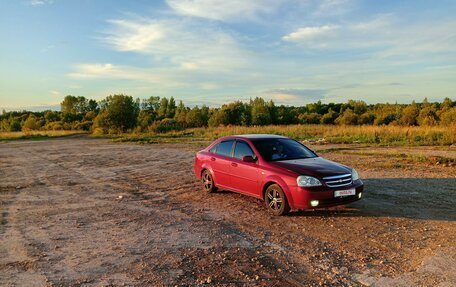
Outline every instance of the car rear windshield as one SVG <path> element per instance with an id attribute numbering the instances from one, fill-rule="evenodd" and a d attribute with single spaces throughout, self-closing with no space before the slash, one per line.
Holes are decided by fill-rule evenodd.
<path id="1" fill-rule="evenodd" d="M 310 158 L 317 157 L 317 155 L 309 149 L 295 140 L 284 138 L 272 138 L 270 139 L 256 139 L 252 141 L 254 145 L 261 155 L 264 160 L 269 161 L 291 160 L 295 159 Z"/>

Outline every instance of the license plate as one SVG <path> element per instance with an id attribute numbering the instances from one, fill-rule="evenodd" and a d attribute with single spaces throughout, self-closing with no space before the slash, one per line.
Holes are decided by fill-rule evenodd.
<path id="1" fill-rule="evenodd" d="M 354 195 L 356 194 L 356 190 L 354 189 L 350 189 L 348 190 L 338 190 L 334 192 L 334 197 L 341 197 Z"/>

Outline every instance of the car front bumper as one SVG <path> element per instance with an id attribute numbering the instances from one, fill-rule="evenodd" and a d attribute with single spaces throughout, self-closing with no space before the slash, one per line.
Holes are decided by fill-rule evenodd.
<path id="1" fill-rule="evenodd" d="M 310 188 L 305 188 L 296 186 L 292 192 L 291 196 L 292 200 L 289 200 L 290 206 L 292 209 L 296 209 L 301 210 L 307 209 L 324 208 L 334 206 L 347 204 L 361 199 L 364 188 L 364 183 L 360 180 L 355 180 L 352 184 L 345 186 L 336 188 L 332 188 L 325 186 L 316 187 Z M 342 190 L 347 190 L 350 189 L 355 189 L 355 195 L 346 196 L 340 197 L 335 197 L 335 191 Z M 316 201 L 318 201 L 318 205 L 315 205 Z"/>

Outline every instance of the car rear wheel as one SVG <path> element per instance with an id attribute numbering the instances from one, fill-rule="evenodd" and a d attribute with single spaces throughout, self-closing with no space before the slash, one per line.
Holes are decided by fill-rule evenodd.
<path id="1" fill-rule="evenodd" d="M 212 175 L 209 170 L 205 170 L 202 175 L 202 178 L 203 188 L 206 192 L 210 193 L 215 191 L 216 189 Z"/>
<path id="2" fill-rule="evenodd" d="M 271 213 L 278 216 L 284 215 L 288 213 L 290 209 L 285 195 L 283 191 L 280 186 L 276 184 L 272 184 L 266 189 L 264 201 L 265 201 L 266 206 Z"/>

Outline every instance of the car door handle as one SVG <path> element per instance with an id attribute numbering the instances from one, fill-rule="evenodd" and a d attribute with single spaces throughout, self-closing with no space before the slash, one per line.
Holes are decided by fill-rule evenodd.
<path id="1" fill-rule="evenodd" d="M 238 164 L 233 162 L 230 164 L 234 167 L 237 167 L 238 165 Z"/>
<path id="2" fill-rule="evenodd" d="M 211 157 L 211 161 L 215 161 L 216 159 L 217 158 Z"/>

